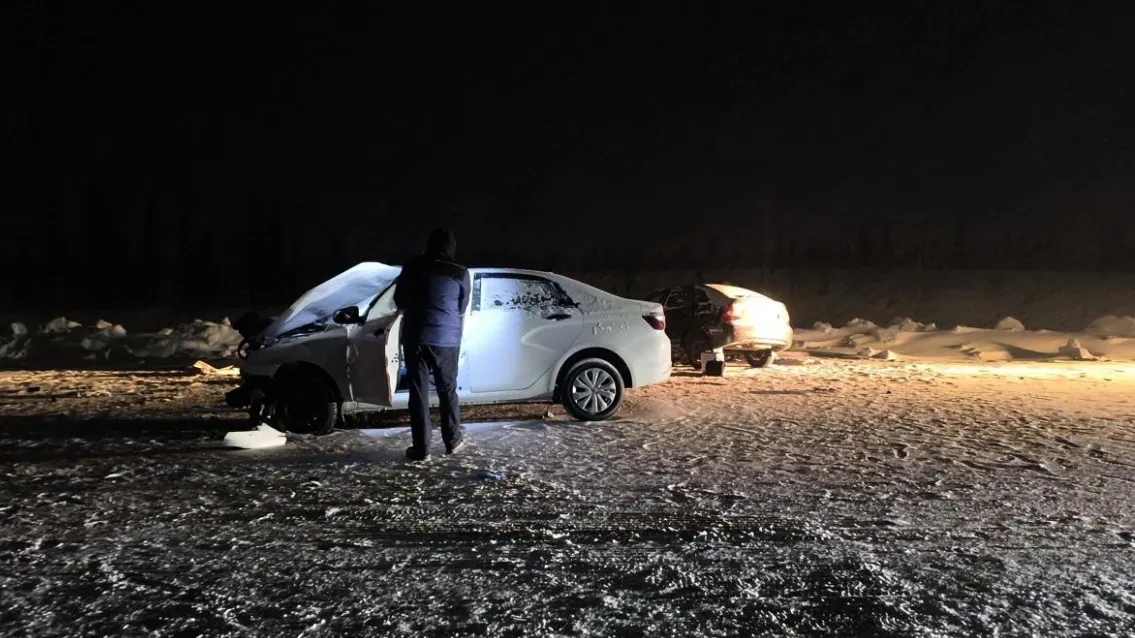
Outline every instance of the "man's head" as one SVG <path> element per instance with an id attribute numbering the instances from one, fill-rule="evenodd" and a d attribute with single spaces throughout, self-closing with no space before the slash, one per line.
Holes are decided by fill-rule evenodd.
<path id="1" fill-rule="evenodd" d="M 432 231 L 429 236 L 426 249 L 426 254 L 436 256 L 440 256 L 449 259 L 453 259 L 455 255 L 456 245 L 456 240 L 454 234 L 449 230 L 444 228 L 440 228 Z"/>

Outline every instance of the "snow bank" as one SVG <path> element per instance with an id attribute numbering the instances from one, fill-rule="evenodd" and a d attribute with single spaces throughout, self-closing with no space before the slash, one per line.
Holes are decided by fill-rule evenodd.
<path id="1" fill-rule="evenodd" d="M 1135 338 L 1135 316 L 1124 316 L 1106 315 L 1097 319 L 1089 326 L 1088 331 L 1098 336 L 1105 338 L 1118 337 L 1131 338 Z"/>
<path id="2" fill-rule="evenodd" d="M 949 330 L 938 330 L 934 323 L 924 324 L 905 317 L 897 318 L 884 328 L 857 317 L 840 328 L 833 328 L 829 323 L 819 322 L 810 329 L 796 329 L 793 349 L 816 355 L 896 360 L 903 359 L 955 359 L 989 361 L 1093 361 L 1098 360 L 1135 361 L 1135 320 L 1131 317 L 1107 316 L 1099 319 L 1083 330 L 1074 332 L 1030 331 L 1012 317 L 1001 319 L 992 329 L 959 325 Z"/>
<path id="3" fill-rule="evenodd" d="M 33 334 L 24 323 L 14 322 L 10 328 L 10 335 L 0 336 L 0 361 L 57 364 L 67 364 L 86 360 L 165 359 L 177 357 L 192 358 L 229 358 L 234 356 L 242 338 L 226 318 L 219 322 L 196 320 L 190 323 L 152 333 L 129 334 L 124 326 L 99 319 L 94 325 L 86 326 L 59 316 L 39 327 Z"/>
<path id="4" fill-rule="evenodd" d="M 1024 331 L 1025 327 L 1022 322 L 1012 317 L 1004 317 L 995 325 L 995 330 L 1004 331 L 1017 332 Z"/>

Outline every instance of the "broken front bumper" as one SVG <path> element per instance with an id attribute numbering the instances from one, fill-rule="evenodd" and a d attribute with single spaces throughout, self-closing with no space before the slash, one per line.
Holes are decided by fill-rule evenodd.
<path id="1" fill-rule="evenodd" d="M 238 408 L 250 407 L 264 402 L 271 395 L 271 379 L 267 377 L 253 376 L 243 376 L 241 385 L 225 394 L 226 403 L 231 407 Z"/>
<path id="2" fill-rule="evenodd" d="M 793 344 L 793 332 L 790 326 L 786 325 L 762 329 L 756 329 L 746 326 L 732 326 L 728 325 L 719 329 L 714 329 L 707 332 L 713 349 L 720 348 L 728 352 L 755 352 L 769 350 L 779 352 L 788 349 Z"/>

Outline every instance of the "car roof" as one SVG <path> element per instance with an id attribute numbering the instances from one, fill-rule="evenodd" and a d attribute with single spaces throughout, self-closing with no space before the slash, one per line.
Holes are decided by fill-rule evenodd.
<path id="1" fill-rule="evenodd" d="M 759 296 L 757 292 L 737 286 L 726 284 L 707 283 L 701 285 L 705 287 L 711 288 L 731 298 Z"/>
<path id="2" fill-rule="evenodd" d="M 561 276 L 556 273 L 549 271 L 542 271 L 526 269 L 494 267 L 470 267 L 469 271 L 473 273 L 501 273 L 516 274 L 536 276 Z"/>
<path id="3" fill-rule="evenodd" d="M 745 293 L 752 294 L 752 291 L 747 291 L 744 289 L 725 284 L 698 283 L 690 284 L 663 287 L 653 290 L 651 294 L 655 294 L 693 288 L 711 289 L 720 292 L 725 293 L 725 289 L 734 289 Z"/>

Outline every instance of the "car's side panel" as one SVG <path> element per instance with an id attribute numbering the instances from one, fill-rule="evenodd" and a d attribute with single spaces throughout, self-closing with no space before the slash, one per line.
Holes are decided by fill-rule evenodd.
<path id="1" fill-rule="evenodd" d="M 473 273 L 473 296 L 467 329 L 467 376 L 472 394 L 514 392 L 523 397 L 542 393 L 538 383 L 546 375 L 562 352 L 569 349 L 579 336 L 583 323 L 583 312 L 566 304 L 549 279 L 532 275 L 488 271 Z"/>
<path id="2" fill-rule="evenodd" d="M 661 310 L 660 304 L 617 298 L 565 277 L 558 276 L 554 279 L 579 303 L 584 314 L 583 331 L 574 346 L 563 354 L 557 362 L 552 375 L 544 380 L 549 391 L 554 390 L 554 385 L 563 366 L 579 352 L 589 349 L 598 349 L 611 352 L 629 368 L 631 379 L 624 379 L 628 386 L 639 386 L 662 382 L 669 378 L 671 369 L 671 344 L 665 332 L 655 329 L 645 320 L 644 315 Z"/>

